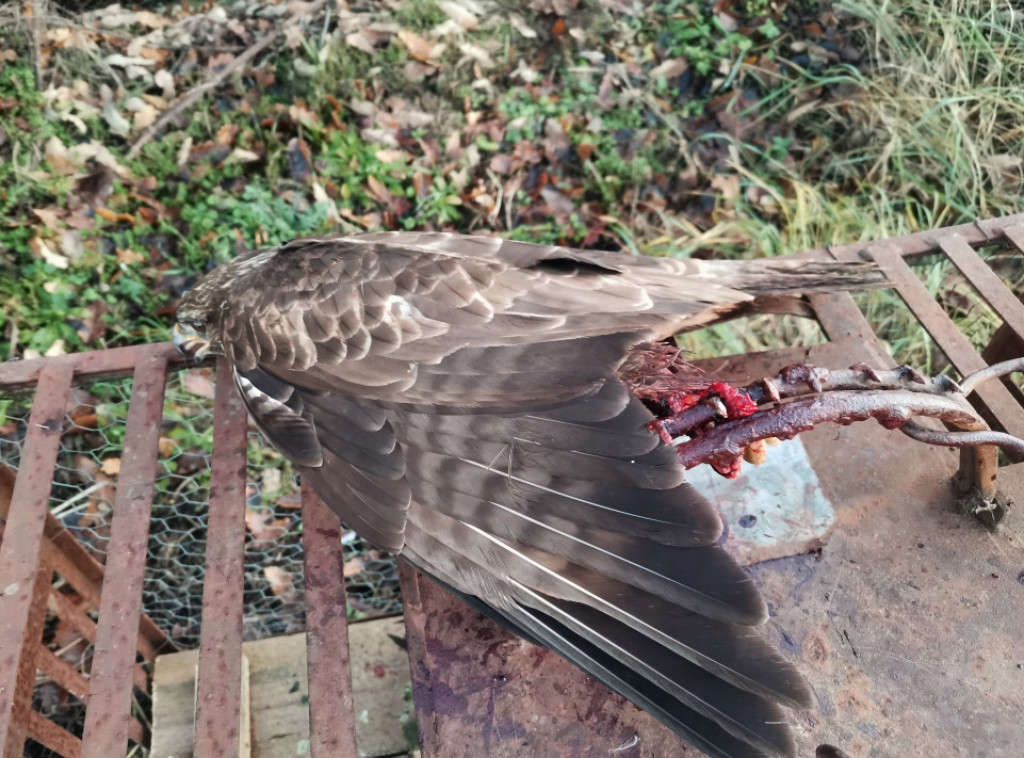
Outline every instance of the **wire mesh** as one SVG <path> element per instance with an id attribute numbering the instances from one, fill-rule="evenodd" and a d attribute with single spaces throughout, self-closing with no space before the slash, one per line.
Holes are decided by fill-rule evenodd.
<path id="1" fill-rule="evenodd" d="M 143 594 L 143 609 L 180 648 L 193 648 L 199 645 L 208 511 L 213 414 L 213 381 L 210 369 L 193 369 L 169 375 L 159 445 L 157 476 Z M 249 640 L 302 631 L 305 627 L 302 521 L 298 483 L 288 462 L 265 444 L 258 432 L 249 434 L 243 634 Z M 50 509 L 100 563 L 105 563 L 121 457 L 125 447 L 124 431 L 131 391 L 130 377 L 96 382 L 73 389 L 52 486 Z M 367 618 L 401 612 L 395 557 L 375 550 L 350 531 L 343 533 L 349 618 Z M 0 462 L 16 471 L 19 466 L 32 400 L 31 392 L 0 395 Z M 42 677 L 37 682 L 35 708 L 74 733 L 80 734 L 83 705 Z M 86 674 L 92 649 L 54 616 L 49 617 L 43 642 Z"/>

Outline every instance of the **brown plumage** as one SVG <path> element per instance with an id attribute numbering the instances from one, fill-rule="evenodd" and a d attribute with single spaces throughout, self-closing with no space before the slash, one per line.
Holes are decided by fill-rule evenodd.
<path id="1" fill-rule="evenodd" d="M 808 707 L 811 695 L 802 679 L 753 629 L 766 618 L 766 607 L 746 573 L 717 545 L 722 523 L 707 501 L 688 485 L 672 450 L 646 428 L 652 414 L 623 385 L 615 373 L 635 346 L 726 317 L 757 297 L 867 284 L 878 274 L 866 265 L 783 261 L 719 262 L 641 257 L 436 233 L 392 233 L 295 242 L 242 256 L 210 273 L 179 305 L 177 339 L 186 352 L 223 354 L 235 365 L 238 386 L 257 424 L 347 525 L 378 546 L 398 552 L 422 571 L 527 638 L 548 646 L 646 709 L 711 756 L 793 755 L 795 747 L 781 706 Z"/>

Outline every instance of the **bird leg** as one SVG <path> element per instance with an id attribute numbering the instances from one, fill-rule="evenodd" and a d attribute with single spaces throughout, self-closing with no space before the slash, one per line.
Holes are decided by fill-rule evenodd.
<path id="1" fill-rule="evenodd" d="M 754 462 L 764 456 L 763 440 L 774 438 L 788 439 L 825 422 L 848 424 L 874 417 L 887 429 L 899 429 L 912 438 L 930 444 L 963 448 L 962 464 L 956 485 L 966 510 L 993 527 L 1002 518 L 1009 503 L 995 492 L 996 448 L 1024 457 L 1024 441 L 1005 433 L 991 431 L 966 398 L 982 381 L 1024 369 L 1024 359 L 1001 363 L 956 382 L 944 376 L 929 378 L 908 367 L 880 371 L 861 364 L 837 371 L 801 364 L 784 367 L 779 374 L 740 388 L 703 377 L 698 370 L 660 346 L 647 346 L 643 358 L 630 357 L 620 374 L 627 386 L 657 414 L 650 428 L 675 447 L 680 461 L 687 469 L 706 462 L 726 478 L 738 477 L 743 459 Z M 911 420 L 915 417 L 937 418 L 956 431 L 934 431 Z"/>

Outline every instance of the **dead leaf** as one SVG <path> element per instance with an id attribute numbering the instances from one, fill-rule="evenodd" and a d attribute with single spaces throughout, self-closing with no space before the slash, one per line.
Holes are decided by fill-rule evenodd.
<path id="1" fill-rule="evenodd" d="M 290 595 L 294 595 L 294 578 L 292 574 L 277 566 L 266 566 L 264 569 L 264 575 L 274 595 L 279 596 Z"/>
<path id="2" fill-rule="evenodd" d="M 108 102 L 104 107 L 102 113 L 103 118 L 109 126 L 111 132 L 119 136 L 127 136 L 131 130 L 131 123 L 120 114 L 115 106 L 112 102 Z"/>
<path id="3" fill-rule="evenodd" d="M 673 79 L 684 73 L 689 67 L 688 60 L 684 58 L 668 59 L 651 70 L 649 75 L 651 79 L 656 79 L 663 76 L 667 79 Z"/>
<path id="4" fill-rule="evenodd" d="M 32 237 L 29 242 L 29 248 L 35 255 L 41 258 L 47 263 L 54 266 L 59 269 L 65 269 L 69 268 L 69 262 L 68 258 L 61 254 L 56 252 L 37 234 Z"/>
<path id="5" fill-rule="evenodd" d="M 161 88 L 163 96 L 169 100 L 175 96 L 175 84 L 173 75 L 165 69 L 155 72 L 154 79 L 155 85 Z"/>
<path id="6" fill-rule="evenodd" d="M 12 49 L 6 49 L 4 50 L 0 50 L 0 61 L 13 62 L 18 60 L 18 54 Z"/>
<path id="7" fill-rule="evenodd" d="M 61 231 L 66 227 L 60 222 L 62 211 L 57 208 L 40 208 L 38 209 L 33 209 L 32 213 L 43 222 L 46 227 L 54 231 Z"/>
<path id="8" fill-rule="evenodd" d="M 44 357 L 55 357 L 67 354 L 64 338 L 60 338 L 55 341 L 43 354 Z"/>
<path id="9" fill-rule="evenodd" d="M 401 28 L 398 32 L 398 36 L 412 57 L 424 63 L 428 63 L 442 52 L 444 47 L 443 43 L 436 45 L 430 41 L 410 31 Z"/>
<path id="10" fill-rule="evenodd" d="M 731 202 L 736 200 L 740 195 L 740 177 L 735 174 L 715 174 L 711 180 L 711 187 L 722 195 L 723 199 Z"/>
<path id="11" fill-rule="evenodd" d="M 403 75 L 406 80 L 410 82 L 418 82 L 437 73 L 438 70 L 436 66 L 425 64 L 416 60 L 408 60 L 403 67 Z"/>
<path id="12" fill-rule="evenodd" d="M 376 53 L 376 48 L 387 45 L 395 35 L 398 29 L 384 25 L 376 25 L 367 27 L 349 34 L 345 38 L 346 44 L 372 55 Z"/>
<path id="13" fill-rule="evenodd" d="M 462 4 L 451 0 L 440 0 L 437 4 L 440 10 L 465 29 L 470 30 L 478 29 L 479 23 L 478 17 L 469 9 Z"/>
<path id="14" fill-rule="evenodd" d="M 275 502 L 277 507 L 290 510 L 302 508 L 302 500 L 300 492 L 293 492 L 280 496 Z"/>
<path id="15" fill-rule="evenodd" d="M 131 214 L 125 213 L 119 213 L 104 207 L 98 207 L 95 209 L 97 216 L 109 222 L 114 223 L 126 222 L 133 226 L 135 225 L 135 219 Z"/>
<path id="16" fill-rule="evenodd" d="M 156 121 L 159 116 L 159 111 L 151 105 L 145 104 L 143 108 L 134 113 L 132 121 L 133 128 L 138 132 L 152 125 Z"/>
<path id="17" fill-rule="evenodd" d="M 106 330 L 106 325 L 103 320 L 103 316 L 107 313 L 107 306 L 101 301 L 92 301 L 86 306 L 84 315 L 81 322 L 81 326 L 76 330 L 77 333 L 84 343 L 89 344 L 102 336 Z"/>
<path id="18" fill-rule="evenodd" d="M 115 476 L 119 474 L 121 469 L 121 457 L 107 457 L 101 463 L 100 470 L 109 476 Z"/>
<path id="19" fill-rule="evenodd" d="M 383 204 L 388 205 L 394 201 L 394 196 L 386 187 L 383 183 L 374 176 L 370 175 L 367 181 L 367 189 L 369 193 L 374 199 Z"/>
<path id="20" fill-rule="evenodd" d="M 290 523 L 288 519 L 274 519 L 271 511 L 262 509 L 246 508 L 245 515 L 246 528 L 257 542 L 272 542 L 285 533 Z"/>
<path id="21" fill-rule="evenodd" d="M 144 254 L 128 249 L 117 249 L 116 254 L 117 261 L 122 264 L 131 265 L 144 262 L 147 258 Z"/>
<path id="22" fill-rule="evenodd" d="M 785 120 L 788 123 L 792 123 L 804 115 L 813 111 L 820 106 L 820 102 L 817 100 L 810 100 L 810 101 L 802 104 L 795 107 L 786 115 Z"/>
<path id="23" fill-rule="evenodd" d="M 210 399 L 214 398 L 215 392 L 210 370 L 206 369 L 195 369 L 184 372 L 183 387 L 189 392 L 197 396 Z"/>

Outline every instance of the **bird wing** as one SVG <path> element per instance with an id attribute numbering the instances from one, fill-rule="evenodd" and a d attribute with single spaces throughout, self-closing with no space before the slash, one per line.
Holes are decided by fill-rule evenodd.
<path id="1" fill-rule="evenodd" d="M 652 713 L 711 756 L 793 755 L 795 748 L 780 704 L 803 707 L 811 700 L 804 681 L 749 628 L 765 620 L 766 608 L 749 576 L 717 545 L 722 523 L 711 505 L 685 481 L 674 451 L 646 428 L 653 416 L 620 382 L 614 372 L 632 346 L 683 320 L 751 299 L 746 293 L 621 256 L 478 239 L 454 254 L 446 250 L 467 238 L 395 235 L 293 243 L 231 283 L 221 341 L 236 367 L 236 381 L 259 427 L 351 529 L 383 548 L 394 551 L 507 624 L 561 654 Z"/>

